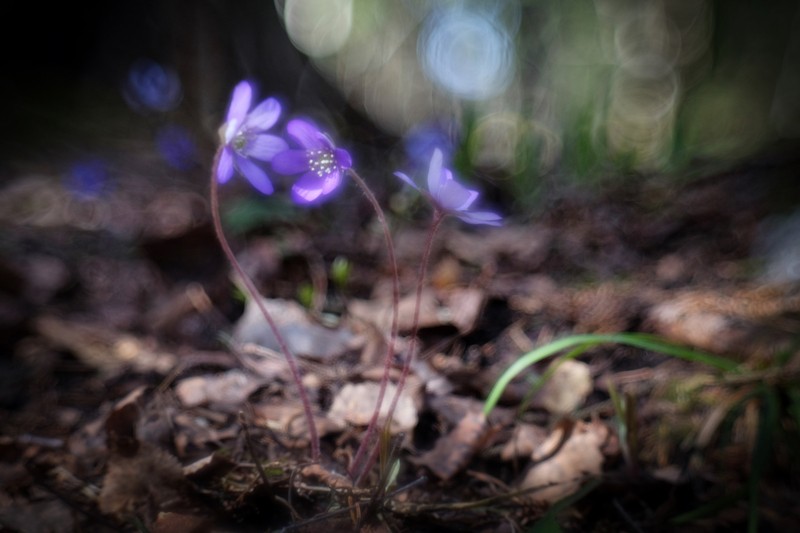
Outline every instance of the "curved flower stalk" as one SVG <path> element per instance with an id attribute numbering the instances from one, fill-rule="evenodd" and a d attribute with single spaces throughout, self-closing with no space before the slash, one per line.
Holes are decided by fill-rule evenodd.
<path id="1" fill-rule="evenodd" d="M 310 204 L 322 202 L 340 186 L 345 172 L 352 167 L 352 158 L 346 150 L 336 147 L 331 139 L 312 122 L 305 119 L 294 119 L 287 124 L 287 132 L 302 147 L 298 149 L 290 149 L 277 154 L 272 158 L 272 168 L 277 172 L 287 175 L 301 174 L 292 188 L 292 196 L 295 202 L 302 204 Z"/>
<path id="2" fill-rule="evenodd" d="M 424 191 L 407 175 L 398 171 L 393 174 L 419 191 L 430 199 L 435 209 L 445 215 L 453 215 L 470 224 L 483 224 L 497 226 L 502 225 L 502 219 L 498 214 L 488 211 L 478 211 L 471 208 L 479 195 L 477 191 L 469 189 L 455 181 L 451 170 L 443 166 L 443 155 L 441 149 L 435 148 L 429 166 L 427 178 L 428 191 Z"/>
<path id="3" fill-rule="evenodd" d="M 224 252 L 240 279 L 253 302 L 257 305 L 272 331 L 285 357 L 300 397 L 308 427 L 313 462 L 320 461 L 320 443 L 309 396 L 302 382 L 302 377 L 296 357 L 291 351 L 272 317 L 266 308 L 255 285 L 238 262 L 224 234 L 219 211 L 218 184 L 227 182 L 236 170 L 245 176 L 251 184 L 264 194 L 272 194 L 273 186 L 267 175 L 252 159 L 270 161 L 276 153 L 287 150 L 288 146 L 281 138 L 264 133 L 278 121 L 281 109 L 277 101 L 271 98 L 264 101 L 251 110 L 252 88 L 248 82 L 240 82 L 234 89 L 225 124 L 220 129 L 222 143 L 215 155 L 211 176 L 211 214 L 216 235 Z"/>
<path id="4" fill-rule="evenodd" d="M 273 98 L 268 98 L 251 109 L 253 97 L 253 87 L 248 81 L 242 81 L 234 88 L 225 123 L 220 127 L 219 134 L 223 146 L 215 168 L 216 178 L 222 185 L 231 179 L 235 171 L 243 175 L 256 189 L 264 194 L 270 194 L 275 190 L 267 174 L 254 160 L 266 162 L 271 161 L 276 154 L 288 149 L 287 143 L 280 137 L 265 133 L 277 123 L 281 113 L 280 103 Z"/>
<path id="5" fill-rule="evenodd" d="M 415 298 L 415 303 L 409 344 L 406 350 L 401 373 L 385 419 L 385 424 L 390 425 L 398 402 L 406 381 L 414 351 L 418 329 L 421 297 L 435 234 L 447 215 L 453 215 L 470 224 L 502 225 L 501 216 L 493 212 L 472 210 L 472 206 L 480 194 L 476 191 L 468 189 L 454 180 L 452 171 L 443 166 L 443 153 L 438 147 L 433 153 L 429 166 L 427 179 L 428 191 L 424 191 L 410 178 L 402 172 L 395 172 L 395 175 L 428 197 L 434 205 L 434 212 L 419 266 Z M 375 446 L 371 457 L 366 462 L 367 466 L 373 464 L 378 450 Z M 364 467 L 359 476 L 358 481 L 367 473 Z"/>

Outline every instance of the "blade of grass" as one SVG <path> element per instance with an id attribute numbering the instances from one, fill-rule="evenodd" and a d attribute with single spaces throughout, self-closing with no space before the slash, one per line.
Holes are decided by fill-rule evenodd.
<path id="1" fill-rule="evenodd" d="M 618 428 L 618 436 L 624 458 L 627 464 L 631 464 L 631 456 L 628 444 L 628 419 L 626 405 L 616 388 L 612 380 L 608 380 L 608 391 L 616 416 Z"/>
<path id="2" fill-rule="evenodd" d="M 779 419 L 779 401 L 775 390 L 770 387 L 763 387 L 763 409 L 759 420 L 758 431 L 752 459 L 750 475 L 747 486 L 748 496 L 748 532 L 755 533 L 758 529 L 759 512 L 758 507 L 760 481 L 771 458 L 773 437 L 778 427 Z"/>
<path id="3" fill-rule="evenodd" d="M 494 408 L 498 402 L 504 390 L 513 379 L 526 368 L 548 357 L 568 348 L 579 346 L 568 355 L 574 357 L 592 347 L 602 344 L 612 343 L 623 344 L 661 353 L 682 359 L 707 365 L 726 372 L 732 371 L 739 367 L 737 363 L 728 359 L 666 342 L 654 335 L 635 333 L 618 333 L 616 334 L 589 334 L 575 335 L 560 339 L 538 348 L 522 356 L 505 370 L 489 393 L 484 406 L 484 412 L 487 416 Z"/>

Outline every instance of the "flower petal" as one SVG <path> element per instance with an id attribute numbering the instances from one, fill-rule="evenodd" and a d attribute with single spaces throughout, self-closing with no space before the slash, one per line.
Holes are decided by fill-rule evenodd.
<path id="1" fill-rule="evenodd" d="M 323 178 L 319 176 L 314 172 L 307 172 L 300 177 L 295 183 L 292 188 L 292 196 L 296 203 L 307 204 L 315 202 L 321 199 L 325 194 L 327 178 Z"/>
<path id="2" fill-rule="evenodd" d="M 246 81 L 241 81 L 234 89 L 228 110 L 226 122 L 230 122 L 235 119 L 239 123 L 244 120 L 250 107 L 252 96 L 252 87 L 250 83 Z"/>
<path id="3" fill-rule="evenodd" d="M 315 124 L 307 120 L 301 119 L 296 119 L 290 121 L 287 125 L 287 132 L 298 141 L 301 146 L 307 149 L 316 149 L 333 148 L 331 141 L 321 131 Z"/>
<path id="4" fill-rule="evenodd" d="M 454 180 L 449 170 L 444 170 L 448 177 L 442 184 L 435 199 L 444 210 L 451 211 L 464 211 L 476 200 L 479 195 L 477 191 L 468 189 Z"/>
<path id="5" fill-rule="evenodd" d="M 276 154 L 287 151 L 288 147 L 287 143 L 281 138 L 273 135 L 261 134 L 252 136 L 245 150 L 245 155 L 263 161 L 271 161 Z"/>
<path id="6" fill-rule="evenodd" d="M 401 172 L 398 171 L 393 174 L 411 186 L 419 191 L 420 189 L 417 185 L 410 177 L 405 174 Z"/>
<path id="7" fill-rule="evenodd" d="M 350 155 L 346 150 L 338 148 L 334 150 L 334 157 L 338 166 L 342 169 L 348 169 L 352 167 L 352 159 Z"/>
<path id="8" fill-rule="evenodd" d="M 428 183 L 428 189 L 434 197 L 438 197 L 438 192 L 441 187 L 442 181 L 447 178 L 443 174 L 442 170 L 443 160 L 443 155 L 440 149 L 436 148 L 433 153 L 429 166 L 427 179 Z"/>
<path id="9" fill-rule="evenodd" d="M 222 135 L 222 139 L 224 144 L 229 144 L 233 141 L 234 137 L 238 134 L 240 126 L 240 122 L 238 118 L 233 118 L 223 125 L 224 131 Z"/>
<path id="10" fill-rule="evenodd" d="M 276 123 L 280 116 L 281 112 L 281 104 L 274 98 L 268 98 L 255 107 L 248 115 L 247 120 L 247 125 L 257 131 L 265 131 L 269 129 Z"/>
<path id="11" fill-rule="evenodd" d="M 222 150 L 216 170 L 217 181 L 221 184 L 223 184 L 230 180 L 234 172 L 232 153 L 231 149 L 226 146 Z"/>
<path id="12" fill-rule="evenodd" d="M 331 194 L 340 184 L 342 181 L 342 173 L 339 169 L 335 169 L 329 174 L 325 176 L 323 186 L 322 194 L 323 196 Z"/>
<path id="13" fill-rule="evenodd" d="M 236 159 L 235 163 L 238 169 L 251 184 L 260 192 L 266 195 L 272 194 L 274 188 L 269 178 L 264 170 L 247 158 L 236 155 Z"/>
<path id="14" fill-rule="evenodd" d="M 288 175 L 295 174 L 309 170 L 309 158 L 306 150 L 286 150 L 273 156 L 271 161 L 272 167 L 276 172 Z"/>
<path id="15" fill-rule="evenodd" d="M 459 213 L 455 213 L 456 216 L 465 222 L 472 224 L 480 224 L 496 226 L 502 226 L 502 217 L 496 213 L 490 212 L 474 212 L 467 211 Z"/>

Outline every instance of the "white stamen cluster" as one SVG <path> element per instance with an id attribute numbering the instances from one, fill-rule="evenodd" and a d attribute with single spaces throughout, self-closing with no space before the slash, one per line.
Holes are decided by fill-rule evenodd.
<path id="1" fill-rule="evenodd" d="M 318 150 L 309 150 L 307 153 L 309 170 L 316 173 L 319 177 L 324 177 L 331 174 L 336 167 L 336 163 L 333 152 L 329 150 L 322 149 Z"/>

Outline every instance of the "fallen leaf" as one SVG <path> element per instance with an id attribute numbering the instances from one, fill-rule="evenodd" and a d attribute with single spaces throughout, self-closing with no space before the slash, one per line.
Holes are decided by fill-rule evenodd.
<path id="1" fill-rule="evenodd" d="M 336 395 L 328 412 L 329 418 L 342 420 L 354 425 L 368 426 L 378 399 L 380 384 L 373 382 L 364 382 L 359 384 L 347 383 Z M 394 434 L 411 430 L 417 425 L 418 415 L 412 391 L 419 389 L 407 380 L 405 387 L 400 394 L 393 416 L 391 431 Z M 380 417 L 385 418 L 397 389 L 396 385 L 388 382 L 380 411 Z"/>
<path id="2" fill-rule="evenodd" d="M 38 333 L 54 344 L 68 349 L 86 365 L 110 374 L 116 373 L 130 367 L 142 373 L 153 371 L 164 374 L 172 369 L 176 361 L 175 356 L 160 349 L 154 339 L 147 338 L 143 339 L 98 325 L 73 322 L 50 316 L 42 316 L 35 321 L 35 328 Z"/>
<path id="3" fill-rule="evenodd" d="M 590 368 L 586 363 L 573 360 L 555 361 L 549 366 L 553 373 L 543 386 L 539 394 L 540 401 L 543 407 L 553 414 L 566 414 L 573 411 L 584 403 L 588 395 L 592 391 L 593 385 Z"/>
<path id="4" fill-rule="evenodd" d="M 234 369 L 218 375 L 196 376 L 186 378 L 178 382 L 175 387 L 175 392 L 178 398 L 185 407 L 193 407 L 201 405 L 213 405 L 217 407 L 238 407 L 254 392 L 263 385 L 263 380 L 255 378 L 237 369 Z"/>
<path id="5" fill-rule="evenodd" d="M 477 288 L 454 288 L 445 293 L 444 300 L 445 306 L 449 311 L 450 316 L 449 322 L 457 328 L 461 334 L 466 334 L 473 330 L 476 322 L 480 316 L 485 300 L 485 292 Z"/>
<path id="6" fill-rule="evenodd" d="M 536 489 L 527 496 L 533 503 L 550 505 L 576 492 L 587 478 L 601 473 L 604 460 L 602 449 L 609 434 L 608 428 L 600 422 L 586 423 L 579 421 L 573 425 L 571 433 L 566 425 L 561 425 L 554 430 L 543 443 L 538 446 L 531 456 L 534 461 L 542 461 L 535 464 L 529 469 L 519 487 L 521 489 Z"/>
<path id="7" fill-rule="evenodd" d="M 426 467 L 439 478 L 443 480 L 448 480 L 465 467 L 476 453 L 483 447 L 492 433 L 491 428 L 487 423 L 485 416 L 482 411 L 467 413 L 460 421 L 448 434 L 438 439 L 433 449 L 426 452 L 418 458 L 409 459 L 415 464 Z"/>
<path id="8" fill-rule="evenodd" d="M 294 446 L 304 446 L 308 441 L 308 429 L 301 402 L 283 402 L 279 404 L 257 404 L 252 406 L 255 425 L 266 427 L 275 432 L 286 436 L 294 441 Z M 321 438 L 329 434 L 343 431 L 346 427 L 345 422 L 334 417 L 324 416 L 315 416 L 314 418 L 318 433 Z"/>
<path id="9" fill-rule="evenodd" d="M 543 443 L 547 436 L 547 429 L 533 424 L 519 423 L 514 428 L 512 436 L 502 449 L 500 455 L 503 460 L 508 461 L 524 457 L 530 457 L 536 449 Z"/>
<path id="10" fill-rule="evenodd" d="M 385 300 L 352 300 L 348 307 L 349 314 L 355 318 L 372 324 L 380 330 L 388 332 L 391 326 L 392 312 L 392 306 L 390 298 Z M 419 328 L 435 327 L 448 323 L 449 317 L 443 317 L 440 311 L 440 307 L 432 290 L 423 290 L 420 302 L 418 324 Z M 415 295 L 411 294 L 400 299 L 398 310 L 398 326 L 400 331 L 407 332 L 412 329 L 415 309 Z"/>
<path id="11" fill-rule="evenodd" d="M 328 360 L 339 356 L 346 352 L 356 340 L 354 334 L 345 328 L 331 329 L 319 325 L 311 321 L 305 309 L 298 303 L 286 300 L 264 298 L 262 301 L 289 349 L 295 354 L 322 360 Z M 266 321 L 257 304 L 249 299 L 244 313 L 235 326 L 233 337 L 239 343 L 254 343 L 275 351 L 280 351 L 280 347 L 272 328 Z"/>
<path id="12" fill-rule="evenodd" d="M 124 401 L 112 411 L 106 421 L 110 454 L 98 501 L 99 510 L 123 520 L 133 514 L 145 520 L 148 525 L 152 525 L 163 505 L 184 500 L 188 486 L 180 464 L 174 456 L 152 444 L 138 440 L 137 433 L 139 413 L 135 397 Z"/>

